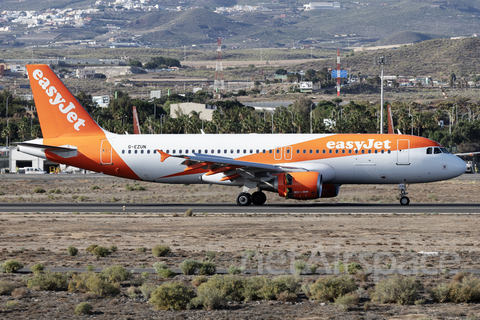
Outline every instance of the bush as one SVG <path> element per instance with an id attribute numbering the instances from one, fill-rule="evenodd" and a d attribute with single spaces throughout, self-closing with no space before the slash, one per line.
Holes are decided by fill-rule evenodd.
<path id="1" fill-rule="evenodd" d="M 239 267 L 237 267 L 233 265 L 231 266 L 227 269 L 228 273 L 232 275 L 242 273 L 243 269 Z"/>
<path id="2" fill-rule="evenodd" d="M 216 270 L 216 267 L 214 263 L 212 262 L 206 261 L 202 263 L 201 263 L 199 271 L 200 276 L 201 275 L 211 275 L 215 274 Z"/>
<path id="3" fill-rule="evenodd" d="M 213 261 L 213 260 L 216 256 L 216 252 L 214 251 L 207 251 L 206 253 L 206 257 L 208 261 Z"/>
<path id="4" fill-rule="evenodd" d="M 33 273 L 42 272 L 44 269 L 44 265 L 42 264 L 34 264 L 30 269 Z"/>
<path id="5" fill-rule="evenodd" d="M 276 299 L 276 300 L 284 302 L 296 302 L 297 300 L 297 296 L 295 293 L 291 293 L 287 291 L 277 294 Z"/>
<path id="6" fill-rule="evenodd" d="M 190 207 L 190 209 L 187 209 L 185 212 L 185 216 L 190 217 L 194 216 L 193 215 L 193 211 Z"/>
<path id="7" fill-rule="evenodd" d="M 258 276 L 256 277 L 250 277 L 244 280 L 243 287 L 243 292 L 244 300 L 248 302 L 249 301 L 251 301 L 260 300 L 261 298 L 259 293 L 261 289 L 265 286 L 267 282 L 267 278 L 265 277 Z"/>
<path id="8" fill-rule="evenodd" d="M 78 250 L 77 248 L 73 246 L 69 246 L 67 249 L 67 252 L 69 256 L 76 256 L 78 254 Z"/>
<path id="9" fill-rule="evenodd" d="M 97 257 L 104 257 L 111 254 L 111 253 L 107 248 L 100 246 L 96 246 L 92 253 Z"/>
<path id="10" fill-rule="evenodd" d="M 381 303 L 396 303 L 402 305 L 413 304 L 417 300 L 418 296 L 418 291 L 420 288 L 420 283 L 413 277 L 406 277 L 396 274 L 391 276 L 386 279 L 381 281 L 376 285 L 375 290 L 372 296 L 372 300 L 377 301 Z"/>
<path id="11" fill-rule="evenodd" d="M 214 288 L 218 290 L 224 298 L 228 301 L 240 301 L 244 300 L 244 280 L 237 276 L 232 276 L 228 275 L 224 276 L 216 275 L 209 279 L 206 283 L 200 285 L 199 288 L 205 286 L 203 290 L 207 290 L 206 287 Z M 208 292 L 214 292 L 212 290 Z"/>
<path id="12" fill-rule="evenodd" d="M 28 296 L 28 290 L 24 288 L 16 288 L 12 291 L 11 296 L 16 299 L 20 299 L 24 298 Z"/>
<path id="13" fill-rule="evenodd" d="M 94 244 L 93 244 L 89 246 L 84 250 L 88 252 L 89 252 L 93 254 L 93 252 L 98 245 Z"/>
<path id="14" fill-rule="evenodd" d="M 75 308 L 75 313 L 76 315 L 89 314 L 93 309 L 93 307 L 89 304 L 91 303 L 85 302 L 80 302 Z"/>
<path id="15" fill-rule="evenodd" d="M 168 269 L 161 269 L 158 271 L 158 275 L 163 278 L 172 278 L 176 276 L 176 273 L 170 269 L 166 268 Z"/>
<path id="16" fill-rule="evenodd" d="M 179 267 L 185 276 L 186 275 L 192 275 L 195 273 L 195 269 L 197 269 L 200 265 L 201 264 L 197 261 L 191 259 L 187 259 L 180 263 Z"/>
<path id="17" fill-rule="evenodd" d="M 43 193 L 47 192 L 42 188 L 40 187 L 35 187 L 37 188 L 34 188 L 33 192 L 36 193 Z"/>
<path id="18" fill-rule="evenodd" d="M 53 290 L 57 291 L 59 290 L 63 290 L 67 288 L 67 276 L 60 273 L 54 272 L 53 273 L 48 270 L 44 273 L 37 273 L 31 278 L 27 282 L 27 288 L 37 288 L 41 290 Z"/>
<path id="19" fill-rule="evenodd" d="M 307 265 L 305 261 L 301 260 L 296 260 L 294 264 L 296 274 L 300 275 L 303 272 Z"/>
<path id="20" fill-rule="evenodd" d="M 317 269 L 318 269 L 318 266 L 316 264 L 312 264 L 311 266 L 310 264 L 310 270 L 312 274 L 315 274 Z"/>
<path id="21" fill-rule="evenodd" d="M 14 291 L 15 287 L 15 286 L 10 283 L 11 282 L 4 281 L 0 281 L 0 295 L 9 295 Z"/>
<path id="22" fill-rule="evenodd" d="M 181 310 L 186 308 L 190 301 L 194 298 L 195 294 L 193 289 L 180 282 L 172 282 L 170 283 L 166 283 L 158 287 L 151 293 L 151 297 L 149 301 L 156 309 L 161 310 Z"/>
<path id="23" fill-rule="evenodd" d="M 307 296 L 312 298 L 318 301 L 333 302 L 338 297 L 349 293 L 354 291 L 358 288 L 355 284 L 354 279 L 344 276 L 338 278 L 334 276 L 330 276 L 330 277 L 318 279 L 315 283 L 307 288 L 303 287 L 309 292 L 305 292 Z"/>
<path id="24" fill-rule="evenodd" d="M 7 273 L 14 273 L 23 268 L 23 264 L 22 264 L 18 261 L 13 259 L 9 259 L 2 264 L 1 267 L 2 272 Z"/>
<path id="25" fill-rule="evenodd" d="M 92 265 L 87 265 L 86 268 L 87 271 L 90 272 L 94 271 L 95 267 Z"/>
<path id="26" fill-rule="evenodd" d="M 348 264 L 347 269 L 348 274 L 355 274 L 359 271 L 363 269 L 361 265 L 355 262 L 351 262 L 353 263 Z"/>
<path id="27" fill-rule="evenodd" d="M 102 270 L 102 274 L 104 274 L 110 282 L 122 282 L 127 280 L 131 278 L 133 275 L 122 266 L 116 265 L 118 266 L 112 266 Z"/>
<path id="28" fill-rule="evenodd" d="M 202 275 L 200 276 L 194 277 L 192 281 L 192 285 L 195 287 L 199 287 L 202 284 L 208 281 L 208 278 Z"/>
<path id="29" fill-rule="evenodd" d="M 205 284 L 200 285 L 197 292 L 197 296 L 191 301 L 191 305 L 195 307 L 203 306 L 204 310 L 214 310 L 224 306 L 227 301 L 225 296 L 221 290 L 213 286 L 209 286 L 208 283 L 203 283 Z"/>
<path id="30" fill-rule="evenodd" d="M 144 280 L 145 280 L 149 279 L 150 275 L 150 273 L 148 272 L 142 272 L 141 275 Z"/>
<path id="31" fill-rule="evenodd" d="M 158 245 L 153 248 L 152 247 L 152 252 L 153 256 L 157 257 L 161 257 L 165 256 L 171 252 L 170 248 L 168 246 L 162 245 Z"/>
<path id="32" fill-rule="evenodd" d="M 138 249 L 137 247 L 135 251 L 139 253 L 143 253 L 147 251 L 147 248 L 145 247 L 139 247 Z"/>
<path id="33" fill-rule="evenodd" d="M 101 189 L 97 186 L 95 185 L 90 187 L 91 190 L 94 190 Z"/>
<path id="34" fill-rule="evenodd" d="M 13 310 L 17 308 L 18 308 L 19 304 L 17 301 L 9 301 L 5 303 L 5 309 L 9 310 Z"/>
<path id="35" fill-rule="evenodd" d="M 476 302 L 480 301 L 480 279 L 476 278 L 473 274 L 470 274 L 462 272 L 457 274 L 449 285 L 445 284 L 441 284 L 434 288 L 430 290 L 430 294 L 433 300 L 440 302 L 448 302 L 461 303 Z"/>
<path id="36" fill-rule="evenodd" d="M 151 294 L 157 287 L 157 286 L 152 284 L 148 284 L 144 283 L 140 288 L 140 290 L 145 299 L 150 299 L 151 295 Z"/>
<path id="37" fill-rule="evenodd" d="M 295 276 L 284 275 L 286 276 L 278 276 L 272 280 L 265 278 L 263 287 L 257 292 L 257 296 L 263 299 L 267 300 L 271 300 L 276 299 L 277 295 L 283 292 L 296 293 L 299 287 L 300 279 L 298 276 L 294 277 Z"/>
<path id="38" fill-rule="evenodd" d="M 355 293 L 351 293 L 349 294 L 343 295 L 336 298 L 334 302 L 334 305 L 338 306 L 342 311 L 347 311 L 354 305 L 358 304 L 359 300 L 359 296 Z"/>
<path id="39" fill-rule="evenodd" d="M 90 292 L 96 294 L 100 296 L 112 296 L 118 294 L 120 291 L 120 285 L 115 282 L 112 283 L 106 275 L 102 274 L 98 274 L 91 272 L 86 273 L 81 273 L 73 277 L 70 281 L 68 285 L 68 291 L 73 292 Z"/>
<path id="40" fill-rule="evenodd" d="M 116 252 L 118 248 L 116 248 L 118 247 L 113 245 L 109 247 L 108 250 L 112 253 Z"/>
<path id="41" fill-rule="evenodd" d="M 153 264 L 153 268 L 155 269 L 157 273 L 162 269 L 167 269 L 168 267 L 166 263 L 161 262 L 157 262 Z"/>

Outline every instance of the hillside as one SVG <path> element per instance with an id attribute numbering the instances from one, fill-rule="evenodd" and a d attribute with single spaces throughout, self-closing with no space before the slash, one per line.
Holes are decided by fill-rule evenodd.
<path id="1" fill-rule="evenodd" d="M 374 44 L 380 46 L 389 45 L 404 44 L 415 43 L 429 40 L 437 38 L 444 38 L 443 36 L 437 35 L 423 34 L 425 33 L 407 31 L 403 31 L 380 40 Z"/>

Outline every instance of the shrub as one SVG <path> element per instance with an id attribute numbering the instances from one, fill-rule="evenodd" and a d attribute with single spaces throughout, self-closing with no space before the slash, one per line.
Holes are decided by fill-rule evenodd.
<path id="1" fill-rule="evenodd" d="M 131 278 L 132 277 L 132 273 L 128 272 L 125 268 L 125 267 L 117 265 L 118 266 L 112 266 L 102 270 L 102 274 L 104 274 L 110 282 L 120 282 L 125 281 Z"/>
<path id="2" fill-rule="evenodd" d="M 330 277 L 318 279 L 314 284 L 308 287 L 309 293 L 306 293 L 306 295 L 316 300 L 321 301 L 327 301 L 332 302 L 338 297 L 349 293 L 354 291 L 358 288 L 355 284 L 354 279 L 344 276 L 338 278 L 334 276 L 330 276 Z"/>
<path id="3" fill-rule="evenodd" d="M 137 186 L 135 189 L 135 190 L 140 191 L 144 191 L 147 189 L 143 186 Z"/>
<path id="4" fill-rule="evenodd" d="M 448 284 L 444 283 L 442 283 L 436 287 L 432 288 L 429 292 L 433 300 L 441 303 L 448 302 L 449 300 L 449 295 L 450 289 Z"/>
<path id="5" fill-rule="evenodd" d="M 296 274 L 300 275 L 306 267 L 306 262 L 302 260 L 296 260 L 294 264 Z"/>
<path id="6" fill-rule="evenodd" d="M 27 288 L 37 288 L 41 290 L 63 290 L 67 288 L 67 276 L 57 272 L 51 272 L 48 270 L 44 273 L 37 273 L 31 278 L 27 282 Z"/>
<path id="7" fill-rule="evenodd" d="M 381 281 L 376 285 L 375 290 L 372 296 L 372 299 L 381 303 L 396 303 L 402 305 L 413 304 L 417 299 L 418 295 L 418 291 L 420 288 L 420 283 L 413 277 L 406 277 L 397 274 L 390 276 L 386 279 Z"/>
<path id="8" fill-rule="evenodd" d="M 144 280 L 145 280 L 149 279 L 150 275 L 150 273 L 148 272 L 142 272 L 141 275 Z"/>
<path id="9" fill-rule="evenodd" d="M 172 278 L 176 276 L 176 273 L 170 269 L 166 268 L 168 269 L 161 269 L 158 271 L 158 275 L 163 278 Z"/>
<path id="10" fill-rule="evenodd" d="M 35 250 L 39 252 L 45 251 L 45 248 L 43 247 L 39 247 Z"/>
<path id="11" fill-rule="evenodd" d="M 136 189 L 132 186 L 128 186 L 127 184 L 126 189 L 126 191 L 133 191 Z"/>
<path id="12" fill-rule="evenodd" d="M 1 266 L 2 271 L 6 273 L 14 273 L 23 268 L 23 263 L 22 265 L 19 261 L 12 259 L 8 259 L 10 260 L 5 261 Z"/>
<path id="13" fill-rule="evenodd" d="M 168 267 L 166 263 L 161 262 L 157 262 L 153 264 L 153 268 L 155 269 L 157 273 L 162 269 L 167 269 Z"/>
<path id="14" fill-rule="evenodd" d="M 10 282 L 4 281 L 0 281 L 0 295 L 9 295 L 14 291 L 15 287 Z"/>
<path id="15" fill-rule="evenodd" d="M 201 264 L 197 261 L 191 259 L 187 259 L 180 263 L 179 267 L 185 276 L 186 275 L 193 275 L 195 272 L 195 268 L 196 270 L 199 266 Z"/>
<path id="16" fill-rule="evenodd" d="M 97 186 L 95 185 L 90 187 L 91 190 L 94 190 L 101 189 Z"/>
<path id="17" fill-rule="evenodd" d="M 135 251 L 139 253 L 143 253 L 147 251 L 147 248 L 145 247 L 139 247 L 138 249 L 137 247 Z"/>
<path id="18" fill-rule="evenodd" d="M 212 262 L 206 261 L 202 263 L 201 263 L 199 271 L 200 276 L 201 275 L 211 275 L 215 274 L 216 270 L 216 267 L 214 263 Z"/>
<path id="19" fill-rule="evenodd" d="M 78 254 L 78 250 L 77 248 L 73 246 L 69 246 L 67 249 L 67 252 L 69 256 L 76 256 Z"/>
<path id="20" fill-rule="evenodd" d="M 13 298 L 18 299 L 24 298 L 28 296 L 28 290 L 24 288 L 16 288 L 12 291 L 11 295 Z"/>
<path id="21" fill-rule="evenodd" d="M 253 259 L 253 257 L 257 254 L 256 251 L 250 249 L 246 249 L 248 250 L 245 250 L 244 255 L 248 260 Z"/>
<path id="22" fill-rule="evenodd" d="M 207 251 L 206 254 L 206 258 L 210 261 L 212 261 L 216 256 L 216 252 L 214 251 Z"/>
<path id="23" fill-rule="evenodd" d="M 285 291 L 278 294 L 277 293 L 276 300 L 284 302 L 296 302 L 297 300 L 297 296 L 295 293 L 291 293 L 287 291 Z"/>
<path id="24" fill-rule="evenodd" d="M 359 300 L 358 294 L 354 293 L 348 293 L 350 294 L 342 295 L 340 296 L 335 299 L 334 304 L 338 307 L 343 311 L 347 311 L 354 305 L 358 304 Z"/>
<path id="25" fill-rule="evenodd" d="M 97 246 L 93 251 L 93 254 L 97 257 L 104 257 L 112 253 L 106 248 L 101 246 Z"/>
<path id="26" fill-rule="evenodd" d="M 162 245 L 158 245 L 153 248 L 152 247 L 152 252 L 153 256 L 157 257 L 161 257 L 165 256 L 171 252 L 170 248 L 168 246 Z"/>
<path id="27" fill-rule="evenodd" d="M 200 285 L 197 292 L 197 296 L 191 301 L 191 305 L 195 307 L 203 306 L 204 310 L 212 310 L 217 309 L 225 305 L 227 301 L 225 296 L 221 290 L 213 286 L 209 286 L 208 283 L 203 283 L 205 284 Z"/>
<path id="28" fill-rule="evenodd" d="M 199 287 L 202 284 L 208 281 L 208 278 L 202 275 L 200 276 L 194 277 L 192 281 L 192 285 L 195 287 Z"/>
<path id="29" fill-rule="evenodd" d="M 228 273 L 232 275 L 241 273 L 243 270 L 242 268 L 234 266 L 233 264 L 232 266 L 231 266 L 227 269 Z"/>
<path id="30" fill-rule="evenodd" d="M 214 288 L 218 290 L 221 294 L 227 301 L 240 301 L 244 300 L 244 280 L 237 276 L 225 275 L 227 276 L 215 275 L 209 279 L 206 283 L 200 285 L 199 288 L 203 286 L 205 288 L 201 290 L 207 290 L 206 287 Z"/>
<path id="31" fill-rule="evenodd" d="M 452 302 L 456 303 L 469 302 L 476 302 L 480 301 L 480 279 L 476 278 L 473 274 L 469 274 L 465 272 L 461 272 L 456 275 L 453 280 L 449 285 L 445 284 L 441 284 L 434 288 L 430 290 L 430 294 L 433 300 L 440 302 Z"/>
<path id="32" fill-rule="evenodd" d="M 88 288 L 88 292 L 91 292 L 100 296 L 113 296 L 120 293 L 120 286 L 118 283 L 114 283 L 110 282 L 108 278 L 102 274 L 97 274 L 91 273 L 89 277 L 86 280 L 86 287 Z"/>
<path id="33" fill-rule="evenodd" d="M 298 276 L 294 277 L 295 276 L 284 275 L 286 276 L 278 276 L 272 280 L 265 278 L 264 282 L 264 286 L 257 292 L 258 297 L 262 298 L 266 300 L 272 300 L 276 298 L 279 293 L 285 292 L 292 293 L 296 293 L 299 287 L 300 279 Z"/>
<path id="34" fill-rule="evenodd" d="M 310 270 L 312 274 L 315 274 L 317 269 L 318 269 L 318 266 L 316 264 L 312 264 L 311 266 L 310 264 Z"/>
<path id="35" fill-rule="evenodd" d="M 253 301 L 261 299 L 260 294 L 260 290 L 265 286 L 267 282 L 267 278 L 258 276 L 256 277 L 251 277 L 244 280 L 243 286 L 243 290 L 244 300 L 247 301 Z"/>
<path id="36" fill-rule="evenodd" d="M 94 271 L 95 267 L 92 265 L 87 265 L 86 268 L 87 271 L 90 272 Z"/>
<path id="37" fill-rule="evenodd" d="M 44 269 L 44 265 L 39 263 L 38 264 L 34 264 L 30 269 L 33 273 L 42 272 Z"/>
<path id="38" fill-rule="evenodd" d="M 40 187 L 35 187 L 37 188 L 34 188 L 33 192 L 36 193 L 43 193 L 47 192 L 42 188 Z"/>
<path id="39" fill-rule="evenodd" d="M 194 216 L 193 215 L 193 210 L 190 208 L 185 211 L 185 216 L 190 217 Z"/>
<path id="40" fill-rule="evenodd" d="M 348 263 L 347 270 L 348 274 L 355 274 L 359 271 L 363 269 L 361 265 L 359 263 L 353 262 L 349 264 Z"/>
<path id="41" fill-rule="evenodd" d="M 5 303 L 5 309 L 12 310 L 16 309 L 17 307 L 18 309 L 19 303 L 16 301 L 9 301 Z"/>
<path id="42" fill-rule="evenodd" d="M 157 287 L 157 286 L 152 284 L 148 284 L 144 283 L 140 288 L 140 290 L 145 299 L 150 299 L 151 295 L 151 294 Z"/>
<path id="43" fill-rule="evenodd" d="M 126 291 L 127 296 L 133 299 L 136 299 L 138 295 L 138 291 L 136 287 L 134 286 L 130 286 Z"/>
<path id="44" fill-rule="evenodd" d="M 116 248 L 118 247 L 113 245 L 109 247 L 108 250 L 112 253 L 116 252 L 118 248 Z"/>
<path id="45" fill-rule="evenodd" d="M 75 313 L 76 315 L 89 314 L 93 309 L 93 308 L 90 303 L 86 302 L 80 302 L 75 308 Z"/>
<path id="46" fill-rule="evenodd" d="M 158 287 L 151 293 L 151 297 L 149 302 L 154 305 L 156 309 L 161 310 L 180 310 L 185 309 L 190 301 L 194 298 L 195 294 L 193 289 L 180 282 L 173 282 L 169 283 L 166 283 Z"/>
<path id="47" fill-rule="evenodd" d="M 89 246 L 84 250 L 88 252 L 89 252 L 93 254 L 93 252 L 98 245 L 94 244 L 93 244 Z"/>

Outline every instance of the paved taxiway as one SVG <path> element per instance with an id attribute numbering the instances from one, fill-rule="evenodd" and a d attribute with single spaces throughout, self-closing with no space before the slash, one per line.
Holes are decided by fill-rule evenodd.
<path id="1" fill-rule="evenodd" d="M 209 213 L 219 213 L 272 214 L 395 214 L 475 214 L 480 213 L 480 203 L 449 203 L 427 204 L 415 203 L 405 206 L 398 204 L 335 203 L 307 203 L 299 204 L 293 203 L 283 204 L 268 203 L 262 206 L 255 206 L 241 207 L 234 204 L 200 204 L 196 203 L 174 204 L 169 204 L 95 203 L 1 203 L 0 212 L 6 213 L 13 212 L 20 213 L 24 212 L 57 213 L 79 212 L 84 213 L 154 213 L 158 214 L 173 213 L 182 213 L 191 208 L 196 214 Z M 64 180 L 108 178 L 109 176 L 98 174 L 58 174 L 32 175 L 6 174 L 0 176 L 0 179 L 51 181 L 60 179 Z M 461 180 L 480 181 L 480 174 L 465 174 L 455 179 Z"/>

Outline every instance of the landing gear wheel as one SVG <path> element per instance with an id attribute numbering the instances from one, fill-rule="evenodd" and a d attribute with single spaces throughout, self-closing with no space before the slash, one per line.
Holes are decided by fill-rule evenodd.
<path id="1" fill-rule="evenodd" d="M 264 204 L 266 201 L 266 197 L 265 193 L 264 193 L 260 191 L 256 191 L 258 192 L 254 192 L 251 197 L 252 201 L 252 202 L 255 206 L 259 206 Z"/>
<path id="2" fill-rule="evenodd" d="M 408 205 L 410 203 L 410 199 L 408 197 L 404 196 L 405 197 L 401 197 L 400 200 L 400 204 L 403 205 Z"/>
<path id="3" fill-rule="evenodd" d="M 239 206 L 247 206 L 251 204 L 252 200 L 252 198 L 250 194 L 249 193 L 241 192 L 237 197 L 236 201 Z"/>

